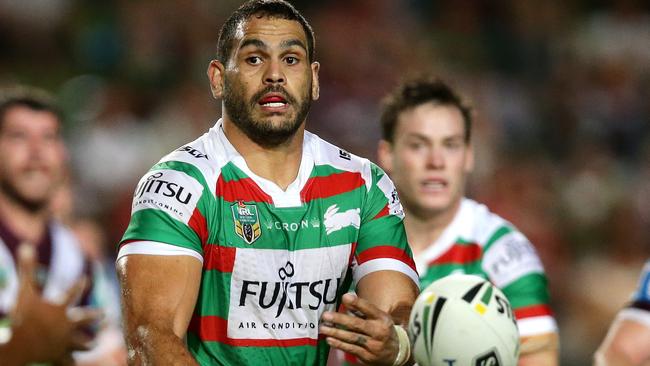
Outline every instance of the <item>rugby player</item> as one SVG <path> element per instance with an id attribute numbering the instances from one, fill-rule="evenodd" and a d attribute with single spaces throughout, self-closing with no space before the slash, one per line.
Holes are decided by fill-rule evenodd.
<path id="1" fill-rule="evenodd" d="M 310 104 L 319 97 L 319 64 L 314 57 L 314 36 L 310 25 L 290 4 L 281 0 L 255 0 L 244 3 L 223 25 L 218 39 L 217 59 L 210 62 L 207 72 L 213 96 L 222 100 L 222 116 L 207 133 L 164 157 L 145 174 L 135 190 L 131 220 L 120 245 L 117 264 L 122 288 L 123 313 L 131 364 L 278 365 L 325 365 L 331 346 L 347 351 L 371 365 L 403 365 L 410 361 L 409 343 L 403 328 L 418 292 L 418 279 L 402 223 L 403 213 L 392 182 L 378 166 L 324 141 L 304 129 Z M 335 312 L 341 302 L 355 314 Z M 354 284 L 358 296 L 345 293 Z"/>
<path id="2" fill-rule="evenodd" d="M 558 342 L 557 327 L 550 308 L 547 281 L 541 262 L 529 240 L 510 223 L 493 213 L 485 206 L 464 196 L 465 184 L 474 164 L 474 154 L 471 143 L 472 116 L 470 109 L 450 87 L 441 81 L 426 77 L 419 77 L 405 82 L 397 87 L 384 101 L 381 118 L 383 137 L 378 146 L 378 156 L 380 164 L 394 181 L 402 201 L 406 215 L 405 226 L 416 263 L 422 289 L 437 279 L 453 273 L 463 273 L 479 275 L 489 280 L 501 289 L 511 302 L 518 324 L 521 340 L 521 355 L 519 365 L 539 365 L 550 366 L 558 364 Z"/>

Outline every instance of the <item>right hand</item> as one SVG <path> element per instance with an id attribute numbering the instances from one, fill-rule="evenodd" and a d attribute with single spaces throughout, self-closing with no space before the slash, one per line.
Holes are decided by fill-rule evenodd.
<path id="1" fill-rule="evenodd" d="M 34 275 L 36 263 L 34 248 L 28 244 L 22 244 L 18 250 L 17 260 L 18 264 L 19 286 L 18 295 L 15 307 L 10 314 L 13 335 L 10 342 L 16 345 L 15 350 L 24 350 L 25 362 L 55 362 L 59 364 L 72 364 L 71 352 L 78 350 L 86 350 L 90 348 L 92 339 L 85 330 L 91 325 L 99 321 L 104 314 L 99 310 L 83 307 L 72 307 L 73 303 L 80 297 L 86 286 L 86 278 L 79 279 L 66 293 L 61 303 L 53 303 L 45 300 L 38 291 L 37 283 Z"/>

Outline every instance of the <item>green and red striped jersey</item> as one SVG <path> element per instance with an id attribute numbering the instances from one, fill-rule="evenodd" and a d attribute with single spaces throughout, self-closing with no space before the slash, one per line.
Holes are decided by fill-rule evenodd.
<path id="1" fill-rule="evenodd" d="M 200 364 L 213 365 L 325 365 L 329 348 L 317 331 L 322 311 L 337 309 L 342 295 L 365 275 L 378 270 L 393 270 L 409 275 L 417 284 L 418 278 L 403 227 L 403 211 L 393 184 L 385 173 L 375 165 L 305 132 L 301 164 L 296 180 L 285 190 L 253 173 L 225 136 L 220 121 L 210 131 L 195 141 L 167 155 L 142 178 L 135 191 L 130 224 L 125 232 L 118 257 L 131 254 L 192 255 L 203 262 L 203 272 L 198 298 L 187 336 L 188 348 Z"/>
<path id="2" fill-rule="evenodd" d="M 520 335 L 527 336 L 557 331 L 557 326 L 550 307 L 547 281 L 542 264 L 534 248 L 527 238 L 510 223 L 488 210 L 486 206 L 465 198 L 453 220 L 442 233 L 438 240 L 417 256 L 415 260 L 420 277 L 420 287 L 424 288 L 434 281 L 452 273 L 463 273 L 479 275 L 489 280 L 503 291 L 510 301 L 517 319 Z"/>

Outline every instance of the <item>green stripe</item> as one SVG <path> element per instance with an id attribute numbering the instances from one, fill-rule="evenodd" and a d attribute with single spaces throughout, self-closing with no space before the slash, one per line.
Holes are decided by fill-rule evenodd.
<path id="1" fill-rule="evenodd" d="M 263 365 L 282 366 L 325 365 L 329 352 L 329 347 L 325 340 L 319 340 L 316 347 L 310 345 L 289 347 L 237 347 L 215 342 L 208 342 L 202 343 L 196 334 L 188 332 L 187 337 L 188 348 L 192 354 L 201 365 Z"/>
<path id="2" fill-rule="evenodd" d="M 330 165 L 315 165 L 314 168 L 311 173 L 310 177 L 319 177 L 328 176 L 334 174 L 338 174 L 347 172 L 351 172 L 344 170 L 338 169 Z"/>
<path id="3" fill-rule="evenodd" d="M 168 161 L 164 162 L 161 162 L 153 166 L 150 171 L 154 170 L 167 169 L 183 172 L 187 174 L 198 181 L 204 188 L 206 190 L 210 193 L 210 188 L 206 182 L 202 172 L 199 168 L 189 163 L 176 161 Z"/>
<path id="4" fill-rule="evenodd" d="M 491 284 L 488 284 L 487 289 L 484 293 L 480 301 L 486 305 L 488 305 L 491 299 L 492 295 L 493 289 Z"/>
<path id="5" fill-rule="evenodd" d="M 522 277 L 506 286 L 502 288 L 503 293 L 507 296 L 514 310 L 515 309 L 533 305 L 548 304 L 550 299 L 549 292 L 548 294 L 547 280 L 544 274 L 540 273 L 532 273 Z"/>
<path id="6" fill-rule="evenodd" d="M 481 264 L 482 264 L 481 260 L 475 260 L 477 261 L 468 262 L 464 264 L 442 264 L 429 266 L 425 272 L 420 274 L 420 287 L 422 290 L 436 280 L 447 276 L 456 271 L 461 271 L 467 274 L 473 274 L 487 279 L 488 278 L 487 274 L 483 270 Z"/>
<path id="7" fill-rule="evenodd" d="M 513 228 L 509 226 L 505 225 L 503 225 L 497 229 L 487 241 L 483 249 L 483 252 L 486 253 L 493 244 L 505 235 L 513 231 Z"/>
<path id="8" fill-rule="evenodd" d="M 194 250 L 201 254 L 203 253 L 200 239 L 196 233 L 188 226 L 170 216 L 166 212 L 156 209 L 143 209 L 133 213 L 128 227 L 121 241 L 145 240 L 161 242 Z"/>
<path id="9" fill-rule="evenodd" d="M 218 316 L 227 320 L 230 303 L 230 289 L 232 274 L 228 273 L 220 272 L 216 270 L 203 271 L 200 290 L 195 309 L 197 315 L 204 316 Z"/>

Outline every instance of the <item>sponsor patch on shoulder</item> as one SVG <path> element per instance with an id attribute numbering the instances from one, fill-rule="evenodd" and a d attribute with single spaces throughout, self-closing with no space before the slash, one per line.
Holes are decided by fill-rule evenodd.
<path id="1" fill-rule="evenodd" d="M 155 209 L 165 211 L 172 217 L 182 222 L 187 223 L 192 215 L 203 190 L 203 186 L 194 178 L 184 172 L 168 169 L 150 171 L 141 179 L 135 191 L 133 200 L 132 213 L 144 209 Z"/>

